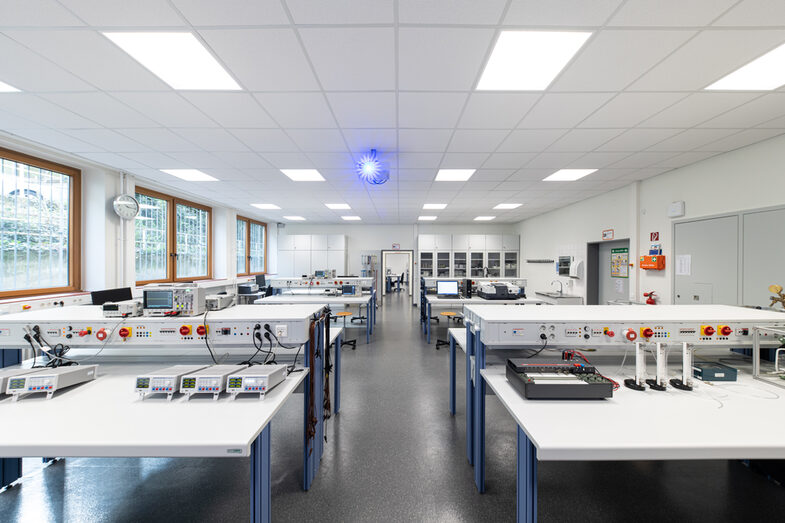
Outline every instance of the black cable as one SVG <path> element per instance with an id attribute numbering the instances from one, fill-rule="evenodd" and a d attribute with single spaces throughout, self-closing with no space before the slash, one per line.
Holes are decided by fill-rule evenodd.
<path id="1" fill-rule="evenodd" d="M 296 349 L 298 349 L 302 346 L 288 346 L 282 343 L 275 334 L 269 327 L 266 323 L 265 328 L 266 332 L 270 333 L 275 339 L 278 345 L 283 348 L 291 350 Z"/>
<path id="2" fill-rule="evenodd" d="M 33 345 L 32 338 L 29 334 L 25 334 L 24 339 L 29 343 L 31 348 L 33 351 L 33 357 L 34 355 L 32 368 L 42 368 L 37 366 L 37 350 L 35 346 Z"/>
<path id="3" fill-rule="evenodd" d="M 536 356 L 542 352 L 546 349 L 548 344 L 548 339 L 546 338 L 548 337 L 544 338 L 544 343 L 542 347 L 543 348 L 541 348 L 535 352 L 525 357 L 527 358 L 531 358 Z"/>
<path id="4" fill-rule="evenodd" d="M 215 356 L 209 344 L 208 338 L 209 332 L 206 321 L 207 315 L 210 310 L 206 310 L 204 314 L 202 325 L 205 329 L 205 333 L 204 338 L 205 344 L 210 354 L 212 360 L 214 364 L 219 364 L 216 360 Z"/>
<path id="5" fill-rule="evenodd" d="M 255 351 L 248 359 L 239 364 L 251 366 L 254 364 L 253 359 L 262 351 L 266 352 L 267 356 L 266 355 L 265 361 L 272 351 L 272 342 L 270 339 L 271 348 L 269 351 L 263 351 L 263 343 L 259 334 L 259 329 L 255 329 L 252 335 L 252 341 Z M 259 345 L 257 345 L 257 340 L 259 340 Z"/>

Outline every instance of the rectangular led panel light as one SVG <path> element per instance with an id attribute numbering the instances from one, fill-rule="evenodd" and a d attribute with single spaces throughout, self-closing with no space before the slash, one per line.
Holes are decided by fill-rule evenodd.
<path id="1" fill-rule="evenodd" d="M 103 32 L 105 36 L 145 67 L 174 89 L 183 90 L 242 90 L 237 83 L 192 33 L 188 32 Z"/>
<path id="2" fill-rule="evenodd" d="M 165 169 L 161 171 L 187 181 L 218 181 L 217 179 L 201 171 L 194 169 Z"/>
<path id="3" fill-rule="evenodd" d="M 314 169 L 281 169 L 281 172 L 292 180 L 295 181 L 323 181 L 325 180 L 318 170 Z"/>
<path id="4" fill-rule="evenodd" d="M 278 206 L 274 204 L 268 203 L 255 203 L 250 205 L 254 207 L 263 210 L 279 210 L 282 209 Z"/>
<path id="5" fill-rule="evenodd" d="M 343 203 L 342 203 L 325 203 L 325 206 L 330 209 L 335 210 L 348 210 L 352 208 L 347 204 Z"/>
<path id="6" fill-rule="evenodd" d="M 423 209 L 430 210 L 441 210 L 446 208 L 447 204 L 437 203 L 427 203 L 423 205 Z"/>
<path id="7" fill-rule="evenodd" d="M 476 217 L 475 217 L 474 221 L 490 221 L 496 218 L 494 217 L 496 216 L 478 216 Z"/>
<path id="8" fill-rule="evenodd" d="M 346 221 L 360 221 L 361 219 L 361 217 L 357 216 L 342 216 L 341 218 Z"/>
<path id="9" fill-rule="evenodd" d="M 561 169 L 543 179 L 543 181 L 574 181 L 584 177 L 597 171 L 597 169 Z"/>
<path id="10" fill-rule="evenodd" d="M 705 88 L 707 90 L 773 90 L 785 84 L 785 43 L 745 65 Z"/>
<path id="11" fill-rule="evenodd" d="M 496 205 L 493 209 L 500 210 L 508 210 L 515 209 L 521 206 L 523 204 L 517 203 L 501 203 Z"/>
<path id="12" fill-rule="evenodd" d="M 465 181 L 469 179 L 474 173 L 477 169 L 440 169 L 437 173 L 435 181 Z"/>
<path id="13" fill-rule="evenodd" d="M 419 216 L 418 219 L 420 221 L 433 221 L 437 219 L 437 216 Z"/>
<path id="14" fill-rule="evenodd" d="M 307 220 L 303 217 L 301 216 L 284 216 L 283 218 L 287 220 L 294 221 L 303 221 Z"/>
<path id="15" fill-rule="evenodd" d="M 20 90 L 8 84 L 1 81 L 0 82 L 0 92 L 8 93 L 13 92 L 20 92 Z"/>
<path id="16" fill-rule="evenodd" d="M 502 31 L 496 43 L 478 84 L 477 90 L 545 90 L 584 44 L 592 33 L 588 32 L 525 31 Z"/>

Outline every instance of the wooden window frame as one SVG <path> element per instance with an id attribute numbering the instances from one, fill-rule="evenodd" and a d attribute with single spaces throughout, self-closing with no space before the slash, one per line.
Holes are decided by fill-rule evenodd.
<path id="1" fill-rule="evenodd" d="M 167 250 L 169 255 L 167 259 L 167 277 L 162 279 L 136 281 L 137 286 L 153 283 L 187 282 L 212 279 L 213 267 L 212 253 L 213 249 L 213 237 L 212 208 L 201 204 L 142 187 L 136 186 L 135 192 L 151 197 L 167 201 Z M 208 215 L 207 275 L 198 277 L 190 277 L 180 278 L 176 277 L 177 272 L 177 261 L 176 250 L 177 246 L 176 237 L 177 232 L 176 225 L 176 208 L 178 204 L 195 208 L 206 211 Z"/>
<path id="2" fill-rule="evenodd" d="M 71 167 L 0 147 L 0 156 L 4 159 L 59 173 L 70 177 L 69 194 L 69 285 L 62 287 L 57 287 L 33 289 L 24 289 L 9 291 L 0 291 L 0 299 L 4 298 L 34 296 L 59 293 L 81 291 L 81 189 L 81 170 Z"/>
<path id="3" fill-rule="evenodd" d="M 243 216 L 237 215 L 236 220 L 241 220 L 245 221 L 246 236 L 245 247 L 245 271 L 242 273 L 238 273 L 237 276 L 251 276 L 267 274 L 268 250 L 268 225 L 264 222 Z M 263 226 L 264 228 L 264 270 L 260 272 L 250 272 L 250 261 L 251 257 L 250 250 L 250 228 L 252 223 Z"/>

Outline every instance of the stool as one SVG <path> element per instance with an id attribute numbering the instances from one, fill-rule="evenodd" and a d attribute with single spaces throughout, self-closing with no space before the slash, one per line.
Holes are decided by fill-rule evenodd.
<path id="1" fill-rule="evenodd" d="M 452 311 L 445 311 L 439 313 L 440 316 L 444 316 L 447 320 L 449 325 L 450 320 L 457 316 L 457 313 Z M 449 341 L 437 339 L 436 344 L 436 350 L 439 350 L 440 346 L 444 345 L 449 347 Z"/>
<path id="2" fill-rule="evenodd" d="M 346 332 L 346 317 L 352 316 L 352 312 L 346 311 L 341 311 L 335 314 L 335 318 L 341 317 L 343 318 L 344 326 L 344 335 Z M 356 350 L 356 339 L 354 340 L 342 340 L 342 346 L 347 345 L 351 345 L 352 350 Z"/>

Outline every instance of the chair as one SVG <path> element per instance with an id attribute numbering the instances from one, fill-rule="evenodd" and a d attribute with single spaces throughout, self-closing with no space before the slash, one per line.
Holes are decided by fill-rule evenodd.
<path id="1" fill-rule="evenodd" d="M 346 311 L 340 311 L 335 314 L 335 318 L 342 317 L 344 324 L 344 336 L 347 332 L 346 327 L 346 317 L 352 316 L 352 312 Z M 341 346 L 347 345 L 351 345 L 352 350 L 356 350 L 356 339 L 351 340 L 343 340 Z"/>
<path id="2" fill-rule="evenodd" d="M 444 316 L 448 322 L 448 329 L 449 327 L 449 323 L 451 319 L 456 319 L 457 313 L 452 311 L 444 311 L 439 313 L 440 316 Z M 449 341 L 440 339 L 437 339 L 436 344 L 436 350 L 440 350 L 439 349 L 441 345 L 449 346 Z"/>

